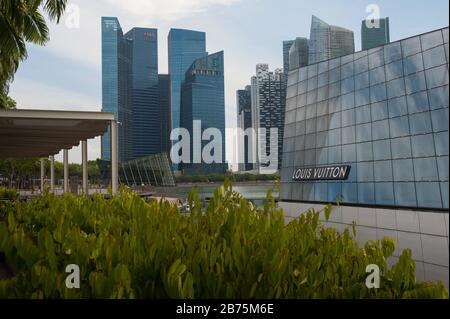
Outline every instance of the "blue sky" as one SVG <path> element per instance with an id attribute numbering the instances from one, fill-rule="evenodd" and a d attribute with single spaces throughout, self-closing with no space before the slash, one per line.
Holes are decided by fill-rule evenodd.
<path id="1" fill-rule="evenodd" d="M 308 38 L 312 14 L 329 23 L 354 30 L 356 50 L 361 49 L 360 33 L 361 21 L 367 17 L 366 7 L 371 4 L 379 5 L 381 15 L 390 17 L 391 42 L 417 34 L 448 26 L 448 0 L 389 0 L 316 0 L 312 1 L 292 0 L 88 0 L 69 0 L 79 11 L 80 28 L 68 28 L 66 22 L 70 21 L 70 11 L 59 25 L 50 25 L 51 39 L 46 47 L 28 46 L 29 58 L 21 64 L 10 90 L 12 97 L 16 99 L 19 108 L 87 110 L 97 111 L 101 110 L 101 55 L 100 16 L 118 16 L 125 33 L 134 26 L 153 27 L 158 29 L 159 53 L 159 73 L 167 73 L 167 34 L 171 27 L 199 30 L 207 32 L 207 50 L 211 53 L 221 50 L 225 52 L 226 109 L 227 127 L 235 127 L 236 119 L 235 91 L 249 84 L 257 63 L 268 63 L 271 69 L 282 67 L 282 41 L 301 36 Z M 89 159 L 96 159 L 100 153 L 99 139 L 89 142 Z M 232 139 L 227 137 L 227 158 L 231 161 L 234 152 Z M 80 149 L 70 151 L 71 161 L 80 162 Z"/>

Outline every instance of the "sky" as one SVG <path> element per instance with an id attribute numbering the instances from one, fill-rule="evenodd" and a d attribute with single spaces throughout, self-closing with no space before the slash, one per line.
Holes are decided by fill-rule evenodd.
<path id="1" fill-rule="evenodd" d="M 302 37 L 309 37 L 311 16 L 315 15 L 328 23 L 353 30 L 355 34 L 355 45 L 357 52 L 361 47 L 360 30 L 362 21 L 368 17 L 367 6 L 374 4 L 378 6 L 381 17 L 389 16 L 390 20 L 391 42 L 449 25 L 449 0 L 317 0 L 311 1 L 293 0 L 96 0 L 69 0 L 68 10 L 58 25 L 50 23 L 50 40 L 45 47 L 28 44 L 28 59 L 21 64 L 10 89 L 10 94 L 17 102 L 18 109 L 47 109 L 101 111 L 101 16 L 117 16 L 125 33 L 133 27 L 149 27 L 158 29 L 159 73 L 163 74 L 168 72 L 167 49 L 167 36 L 170 28 L 183 28 L 206 32 L 207 50 L 210 54 L 224 49 L 225 59 L 225 92 L 226 128 L 236 128 L 236 91 L 248 85 L 258 63 L 268 63 L 271 70 L 282 67 L 282 41 Z M 100 157 L 100 138 L 88 142 L 90 161 Z M 231 163 L 235 157 L 235 146 L 232 136 L 228 135 L 226 141 L 227 158 Z M 79 147 L 69 151 L 70 162 L 81 162 L 81 152 Z"/>

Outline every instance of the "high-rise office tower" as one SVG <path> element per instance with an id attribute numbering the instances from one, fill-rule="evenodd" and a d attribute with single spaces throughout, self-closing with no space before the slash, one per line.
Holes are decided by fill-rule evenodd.
<path id="1" fill-rule="evenodd" d="M 268 64 L 258 64 L 256 67 L 256 76 L 252 77 L 251 95 L 252 111 L 252 118 L 253 126 L 256 131 L 258 149 L 256 163 L 256 169 L 263 173 L 266 167 L 273 168 L 273 163 L 266 162 L 262 157 L 273 156 L 270 146 L 276 142 L 278 143 L 277 156 L 277 165 L 276 169 L 281 167 L 282 152 L 284 131 L 284 122 L 286 102 L 286 81 L 283 73 L 281 69 L 277 69 L 270 73 Z M 278 129 L 278 138 L 271 134 L 271 129 Z M 265 128 L 265 132 L 260 130 Z"/>
<path id="2" fill-rule="evenodd" d="M 308 65 L 309 55 L 308 40 L 307 38 L 297 37 L 290 49 L 289 54 L 289 67 L 288 71 L 292 70 Z"/>
<path id="3" fill-rule="evenodd" d="M 287 77 L 289 70 L 289 53 L 290 49 L 294 43 L 296 41 L 294 40 L 285 40 L 287 41 L 283 41 L 283 71 L 286 77 Z"/>
<path id="4" fill-rule="evenodd" d="M 133 136 L 133 158 L 139 158 L 161 152 L 161 133 L 160 129 L 161 117 L 159 104 L 158 63 L 157 30 L 148 28 L 133 28 L 124 37 L 131 42 L 132 48 L 132 106 L 133 114 L 132 118 Z"/>
<path id="5" fill-rule="evenodd" d="M 171 84 L 171 105 L 172 129 L 180 127 L 180 110 L 181 88 L 181 84 L 185 77 L 186 72 L 191 66 L 194 61 L 207 55 L 206 48 L 206 34 L 202 32 L 180 29 L 171 29 L 168 36 L 168 46 L 169 72 Z"/>
<path id="6" fill-rule="evenodd" d="M 311 30 L 309 44 L 309 64 L 313 64 L 322 61 L 335 58 L 355 52 L 354 39 L 354 35 L 353 31 L 341 27 L 330 25 L 315 16 L 312 16 Z"/>
<path id="7" fill-rule="evenodd" d="M 171 144 L 170 141 L 171 116 L 170 107 L 170 76 L 167 74 L 159 74 L 159 101 L 161 117 L 161 121 L 160 126 L 161 134 L 162 152 L 170 153 Z"/>
<path id="8" fill-rule="evenodd" d="M 371 20 L 362 20 L 361 32 L 362 50 L 367 50 L 379 46 L 387 44 L 390 42 L 389 17 L 379 19 Z"/>
<path id="9" fill-rule="evenodd" d="M 114 17 L 102 17 L 101 23 L 102 27 L 102 112 L 113 112 L 116 118 L 121 124 L 118 129 L 119 149 L 119 161 L 126 161 L 132 157 L 132 124 L 131 87 L 132 51 L 132 47 L 130 41 L 124 39 L 122 30 L 118 19 Z M 101 139 L 101 156 L 103 160 L 110 160 L 111 138 L 109 130 Z"/>
<path id="10" fill-rule="evenodd" d="M 245 133 L 246 129 L 253 128 L 252 119 L 251 87 L 252 86 L 246 86 L 244 90 L 239 90 L 236 92 L 237 106 L 237 126 L 241 131 Z M 251 136 L 238 136 L 238 141 L 239 171 L 248 171 L 253 170 L 253 162 L 252 153 L 248 153 L 253 151 L 253 145 L 254 141 Z"/>
<path id="11" fill-rule="evenodd" d="M 227 169 L 227 165 L 225 162 L 225 115 L 224 92 L 224 53 L 222 51 L 202 57 L 194 61 L 186 73 L 185 78 L 182 84 L 181 109 L 181 126 L 189 131 L 191 139 L 191 163 L 183 163 L 181 166 L 185 172 L 193 174 L 201 174 L 218 172 L 223 174 Z M 206 129 L 217 129 L 220 131 L 221 149 L 215 149 L 214 155 L 219 159 L 214 163 L 206 163 L 201 153 L 192 151 L 194 144 L 200 142 L 194 131 L 194 121 L 201 121 L 201 136 Z M 205 146 L 212 141 L 201 140 L 201 149 L 204 150 Z"/>

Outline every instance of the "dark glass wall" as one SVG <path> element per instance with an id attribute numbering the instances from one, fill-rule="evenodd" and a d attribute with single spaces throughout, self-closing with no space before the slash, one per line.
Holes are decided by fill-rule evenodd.
<path id="1" fill-rule="evenodd" d="M 166 153 L 170 153 L 171 145 L 170 138 L 171 128 L 170 95 L 170 76 L 165 74 L 159 74 L 159 101 L 160 105 L 161 121 L 160 126 L 161 134 L 162 152 Z"/>
<path id="2" fill-rule="evenodd" d="M 381 18 L 371 22 L 379 23 L 379 27 L 368 27 L 365 19 L 362 21 L 361 32 L 362 50 L 367 50 L 381 45 L 388 44 L 390 41 L 389 18 Z"/>

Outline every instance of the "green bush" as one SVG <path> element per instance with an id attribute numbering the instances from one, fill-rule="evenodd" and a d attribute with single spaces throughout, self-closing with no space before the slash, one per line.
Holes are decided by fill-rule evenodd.
<path id="1" fill-rule="evenodd" d="M 269 193 L 265 205 L 259 209 L 234 192 L 227 182 L 224 187 L 218 188 L 206 211 L 202 211 L 198 197 L 193 192 L 189 197 L 190 215 L 181 214 L 179 208 L 166 202 L 147 203 L 132 192 L 122 191 L 121 195 L 108 200 L 100 196 L 90 198 L 67 195 L 56 197 L 49 194 L 27 203 L 11 203 L 6 206 L 3 220 L 0 220 L 0 248 L 14 274 L 14 278 L 0 281 L 0 298 L 263 298 L 448 298 L 448 292 L 442 283 L 416 283 L 415 267 L 410 250 L 404 251 L 396 265 L 388 269 L 386 261 L 394 252 L 395 244 L 391 239 L 370 242 L 360 249 L 351 229 L 340 234 L 335 230 L 321 226 L 318 212 L 309 211 L 296 220 L 286 225 L 283 213 Z M 65 287 L 66 267 L 69 263 L 80 266 L 81 288 L 70 290 Z M 365 285 L 368 264 L 377 264 L 382 271 L 381 288 L 369 290 Z M 331 213 L 331 206 L 325 210 L 328 217 Z"/>
<path id="2" fill-rule="evenodd" d="M 7 189 L 9 188 L 0 187 L 0 200 L 11 200 L 16 199 L 19 195 L 19 193 L 14 189 Z"/>

